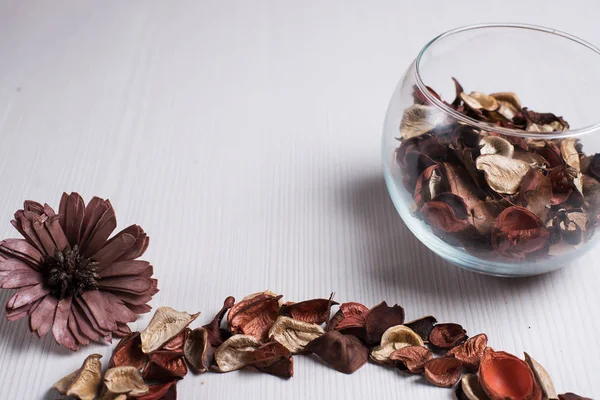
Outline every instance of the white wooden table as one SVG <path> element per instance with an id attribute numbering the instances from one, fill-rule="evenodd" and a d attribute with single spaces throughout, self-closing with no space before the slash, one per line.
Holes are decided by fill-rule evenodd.
<path id="1" fill-rule="evenodd" d="M 513 281 L 464 272 L 433 255 L 409 233 L 392 206 L 382 180 L 379 140 L 385 108 L 394 85 L 422 45 L 436 34 L 459 25 L 490 21 L 517 21 L 552 26 L 600 44 L 597 18 L 600 2 L 591 1 L 378 1 L 214 1 L 41 1 L 0 0 L 0 173 L 3 191 L 0 200 L 1 238 L 18 236 L 8 222 L 25 198 L 57 205 L 62 191 L 79 191 L 87 200 L 94 195 L 111 198 L 121 227 L 138 222 L 153 238 L 145 258 L 153 262 L 161 291 L 152 303 L 202 313 L 206 321 L 227 295 L 241 296 L 269 288 L 291 301 L 326 296 L 334 290 L 338 301 L 359 301 L 371 306 L 384 299 L 404 305 L 409 319 L 432 313 L 442 321 L 461 322 L 470 333 L 488 332 L 491 346 L 520 355 L 525 349 L 546 366 L 559 390 L 600 397 L 599 251 L 562 272 Z M 308 357 L 296 357 L 295 376 L 288 381 L 247 371 L 225 374 L 190 375 L 178 384 L 180 399 L 449 399 L 452 392 L 374 365 L 367 365 L 351 376 L 343 375 Z M 49 336 L 39 341 L 30 333 L 24 320 L 12 324 L 0 318 L 0 398 L 9 399 L 56 398 L 48 389 L 58 378 L 77 368 L 90 352 L 109 355 L 113 346 L 94 345 L 74 353 L 56 345 Z M 0 300 L 6 302 L 10 292 L 3 291 Z M 148 316 L 137 322 L 144 328 Z"/>

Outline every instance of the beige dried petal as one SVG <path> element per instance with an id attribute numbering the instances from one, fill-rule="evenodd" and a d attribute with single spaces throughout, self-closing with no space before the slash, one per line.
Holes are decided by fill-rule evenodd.
<path id="1" fill-rule="evenodd" d="M 430 194 L 430 198 L 434 198 L 438 193 L 440 190 L 441 186 L 443 186 L 441 173 L 436 169 L 437 170 L 433 170 L 431 177 L 428 183 L 428 186 Z"/>
<path id="2" fill-rule="evenodd" d="M 254 293 L 246 296 L 239 302 L 243 301 L 250 300 L 261 295 L 263 295 L 271 297 L 275 297 L 279 296 L 275 293 L 269 290 L 264 290 L 266 291 Z"/>
<path id="3" fill-rule="evenodd" d="M 400 125 L 400 132 L 401 136 L 404 140 L 421 135 L 432 130 L 433 128 L 446 122 L 446 117 L 444 113 L 432 106 L 415 104 L 405 110 Z"/>
<path id="4" fill-rule="evenodd" d="M 570 221 L 575 223 L 580 229 L 585 229 L 587 225 L 588 219 L 587 214 L 583 212 L 579 212 L 575 211 L 573 212 L 569 212 L 567 215 Z"/>
<path id="5" fill-rule="evenodd" d="M 185 359 L 193 370 L 198 373 L 206 372 L 210 366 L 211 360 L 213 356 L 212 348 L 209 342 L 208 331 L 204 328 L 198 328 L 191 331 L 187 336 L 183 351 Z"/>
<path id="6" fill-rule="evenodd" d="M 561 155 L 566 164 L 567 164 L 578 172 L 581 170 L 581 165 L 580 161 L 579 154 L 575 147 L 576 139 L 572 138 L 564 139 L 560 141 L 560 147 Z"/>
<path id="7" fill-rule="evenodd" d="M 504 116 L 507 120 L 512 120 L 517 113 L 521 111 L 521 103 L 518 97 L 515 93 L 511 92 L 500 92 L 489 94 L 498 102 L 498 108 L 497 112 Z"/>
<path id="8" fill-rule="evenodd" d="M 171 339 L 176 336 L 192 322 L 198 317 L 199 313 L 191 315 L 186 312 L 180 312 L 168 307 L 159 307 L 155 313 L 145 330 L 141 332 L 140 336 L 142 344 L 142 351 L 145 353 L 150 353 L 159 349 L 167 342 Z"/>
<path id="9" fill-rule="evenodd" d="M 527 353 L 525 351 L 525 360 L 533 372 L 536 379 L 543 392 L 543 399 L 557 399 L 558 395 L 556 391 L 552 381 L 548 373 L 542 365 L 540 364 Z"/>
<path id="10" fill-rule="evenodd" d="M 214 356 L 217 368 L 220 372 L 229 372 L 243 368 L 255 359 L 254 352 L 261 346 L 261 342 L 252 336 L 246 335 L 234 335 L 228 339 L 220 346 L 216 349 Z"/>
<path id="11" fill-rule="evenodd" d="M 464 92 L 461 92 L 459 96 L 467 106 L 473 109 L 483 109 L 483 105 L 475 98 L 472 97 Z"/>
<path id="12" fill-rule="evenodd" d="M 495 136 L 487 136 L 482 138 L 480 142 L 480 146 L 482 146 L 480 150 L 480 155 L 492 154 L 496 154 L 510 158 L 512 158 L 514 151 L 514 146 L 507 140 L 501 137 Z"/>
<path id="13" fill-rule="evenodd" d="M 495 154 L 489 154 L 480 156 L 476 159 L 476 168 L 483 171 L 488 184 L 495 192 L 506 194 L 512 194 L 516 193 L 523 178 L 530 168 L 528 163 L 516 159 L 512 159 Z"/>
<path id="14" fill-rule="evenodd" d="M 477 375 L 468 373 L 462 376 L 460 387 L 464 396 L 467 400 L 489 400 L 489 398 L 479 383 L 479 379 Z"/>
<path id="15" fill-rule="evenodd" d="M 53 388 L 63 395 L 72 396 L 81 400 L 92 400 L 95 398 L 101 383 L 102 366 L 100 360 L 101 354 L 92 354 L 86 358 L 81 368 L 74 372 L 66 376 L 54 384 Z"/>
<path id="16" fill-rule="evenodd" d="M 469 94 L 469 97 L 476 100 L 481 106 L 481 108 L 487 111 L 496 111 L 499 107 L 498 103 L 495 98 L 487 94 L 480 92 L 474 91 Z"/>
<path id="17" fill-rule="evenodd" d="M 527 129 L 527 131 L 532 132 L 539 132 L 548 133 L 556 131 L 561 131 L 565 130 L 565 127 L 558 121 L 554 121 L 551 123 L 542 125 L 533 123 Z"/>
<path id="18" fill-rule="evenodd" d="M 130 396 L 139 396 L 148 393 L 149 387 L 145 384 L 140 372 L 136 367 L 130 366 L 121 366 L 108 369 L 104 377 L 104 383 L 108 391 L 115 394 L 126 394 Z"/>
<path id="19" fill-rule="evenodd" d="M 316 324 L 308 323 L 300 321 L 284 316 L 279 316 L 269 331 L 269 337 L 270 337 L 281 344 L 293 353 L 298 353 L 303 352 L 306 345 L 313 340 L 325 333 L 322 327 Z"/>
<path id="20" fill-rule="evenodd" d="M 578 191 L 583 194 L 583 174 L 581 173 L 577 173 L 577 174 L 573 179 L 574 184 Z"/>
<path id="21" fill-rule="evenodd" d="M 389 328 L 383 333 L 380 344 L 379 346 L 374 347 L 371 353 L 371 358 L 378 362 L 389 362 L 390 355 L 396 350 L 410 346 L 424 346 L 424 343 L 421 337 L 411 329 L 404 325 L 397 325 Z"/>
<path id="22" fill-rule="evenodd" d="M 549 167 L 549 164 L 545 158 L 537 154 L 528 152 L 514 152 L 512 158 L 517 159 L 526 162 L 533 167 L 545 168 Z"/>

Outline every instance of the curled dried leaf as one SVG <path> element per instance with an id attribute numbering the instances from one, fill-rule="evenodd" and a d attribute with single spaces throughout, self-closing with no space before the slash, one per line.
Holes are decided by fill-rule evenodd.
<path id="1" fill-rule="evenodd" d="M 535 254 L 547 251 L 550 234 L 548 230 L 537 216 L 530 211 L 521 207 L 514 206 L 506 209 L 498 216 L 492 232 L 492 244 L 494 249 L 504 256 L 516 258 L 523 258 L 530 254 Z"/>
<path id="2" fill-rule="evenodd" d="M 580 396 L 574 393 L 569 392 L 567 393 L 566 393 L 558 395 L 558 399 L 561 400 L 591 400 L 593 399 L 581 396 Z"/>
<path id="3" fill-rule="evenodd" d="M 368 344 L 376 344 L 380 343 L 383 334 L 391 327 L 403 324 L 405 316 L 404 308 L 396 304 L 391 307 L 384 301 L 379 304 L 370 310 L 365 319 L 366 336 Z"/>
<path id="4" fill-rule="evenodd" d="M 461 383 L 457 388 L 456 392 L 456 396 L 458 400 L 489 400 L 489 398 L 481 386 L 478 376 L 474 374 L 469 373 L 462 376 Z"/>
<path id="5" fill-rule="evenodd" d="M 569 138 L 561 140 L 560 145 L 560 150 L 562 158 L 567 165 L 579 172 L 581 169 L 580 157 L 579 153 L 576 148 L 576 139 L 572 138 Z"/>
<path id="6" fill-rule="evenodd" d="M 332 301 L 334 294 L 332 292 L 329 299 L 314 299 L 283 306 L 280 311 L 280 315 L 288 316 L 294 319 L 304 322 L 317 324 L 321 324 L 329 320 L 330 311 L 331 305 L 336 305 L 339 303 Z"/>
<path id="7" fill-rule="evenodd" d="M 206 372 L 210 366 L 211 366 L 214 354 L 214 348 L 209 342 L 209 334 L 206 328 L 202 327 L 203 328 L 197 328 L 191 331 L 187 337 L 183 351 L 186 360 L 194 372 L 199 373 Z"/>
<path id="8" fill-rule="evenodd" d="M 236 308 L 237 304 L 229 311 L 228 320 L 231 316 L 229 327 L 233 333 L 240 333 L 253 336 L 259 340 L 264 341 L 268 338 L 268 334 L 270 329 L 277 318 L 279 313 L 279 301 L 282 296 L 263 295 L 259 295 L 248 300 L 244 300 L 239 304 L 247 304 L 242 308 Z"/>
<path id="9" fill-rule="evenodd" d="M 420 211 L 424 221 L 436 230 L 440 230 L 444 232 L 460 232 L 465 230 L 471 226 L 464 203 L 459 197 L 459 200 L 463 203 L 458 213 L 452 206 L 444 202 L 438 201 L 430 201 L 423 206 Z M 462 213 L 463 218 L 460 217 Z"/>
<path id="10" fill-rule="evenodd" d="M 478 108 L 488 111 L 496 111 L 499 105 L 495 98 L 487 94 L 480 92 L 471 92 L 468 96 L 471 100 L 473 99 L 478 102 L 482 106 Z"/>
<path id="11" fill-rule="evenodd" d="M 138 400 L 176 400 L 177 396 L 176 387 L 177 380 L 171 380 L 173 381 L 149 385 L 149 390 L 147 394 L 135 397 Z"/>
<path id="12" fill-rule="evenodd" d="M 545 220 L 549 210 L 548 206 L 552 200 L 552 184 L 550 179 L 539 169 L 530 169 L 523 179 L 519 193 L 519 199 L 522 205 L 537 216 L 542 220 Z"/>
<path id="13" fill-rule="evenodd" d="M 550 167 L 549 162 L 543 157 L 541 155 L 529 152 L 518 151 L 513 153 L 513 157 L 512 158 L 520 160 L 528 163 L 531 167 L 546 168 Z"/>
<path id="14" fill-rule="evenodd" d="M 438 322 L 436 318 L 430 315 L 421 318 L 404 323 L 404 325 L 411 329 L 420 336 L 424 343 L 429 343 L 429 337 L 430 333 L 434 326 Z"/>
<path id="15" fill-rule="evenodd" d="M 368 359 L 369 351 L 359 339 L 352 335 L 345 335 L 337 331 L 332 330 L 308 343 L 305 348 L 308 352 L 315 354 L 337 371 L 348 374 L 351 374 L 365 364 Z"/>
<path id="16" fill-rule="evenodd" d="M 484 390 L 492 400 L 509 399 L 541 399 L 541 394 L 540 389 L 529 366 L 522 360 L 508 353 L 500 351 L 497 352 L 488 347 L 485 351 L 479 369 L 479 380 Z"/>
<path id="17" fill-rule="evenodd" d="M 171 352 L 175 354 L 183 354 L 183 347 L 188 335 L 190 331 L 189 327 L 184 329 L 184 330 L 164 344 L 161 348 L 162 351 L 167 351 Z"/>
<path id="18" fill-rule="evenodd" d="M 166 351 L 156 351 L 150 355 L 148 366 L 144 369 L 143 374 L 144 379 L 155 381 L 170 381 L 176 378 L 182 378 L 187 374 L 188 370 L 183 356 Z"/>
<path id="19" fill-rule="evenodd" d="M 476 168 L 484 172 L 486 181 L 491 188 L 498 193 L 508 194 L 512 194 L 516 193 L 524 177 L 530 168 L 529 164 L 523 161 L 506 157 L 496 154 L 488 154 L 477 157 L 476 164 Z"/>
<path id="20" fill-rule="evenodd" d="M 390 354 L 389 359 L 395 366 L 402 370 L 405 370 L 411 373 L 421 373 L 426 363 L 433 358 L 432 352 L 428 349 L 422 346 L 408 346 L 396 350 Z"/>
<path id="21" fill-rule="evenodd" d="M 516 114 L 520 112 L 522 107 L 520 100 L 516 94 L 512 92 L 500 92 L 489 94 L 498 102 L 498 112 L 508 120 L 512 120 Z"/>
<path id="22" fill-rule="evenodd" d="M 140 332 L 133 332 L 122 339 L 117 345 L 113 351 L 108 367 L 111 368 L 119 366 L 132 366 L 141 371 L 148 361 L 148 355 L 143 352 L 141 348 Z"/>
<path id="23" fill-rule="evenodd" d="M 472 371 L 476 371 L 479 367 L 481 359 L 487 346 L 488 339 L 486 334 L 479 334 L 467 340 L 462 344 L 455 347 L 448 351 L 447 356 L 451 356 L 456 358 L 462 362 L 464 367 Z"/>
<path id="24" fill-rule="evenodd" d="M 441 357 L 443 358 L 436 358 L 429 361 L 424 365 L 424 375 L 425 379 L 436 386 L 449 388 L 455 385 L 460 380 L 462 372 L 461 371 L 462 364 L 460 360 L 453 358 Z"/>
<path id="25" fill-rule="evenodd" d="M 269 337 L 278 342 L 284 346 L 293 353 L 299 353 L 303 352 L 306 345 L 310 342 L 325 333 L 324 330 L 318 325 L 300 321 L 284 316 L 279 316 L 269 331 Z"/>
<path id="26" fill-rule="evenodd" d="M 545 399 L 555 399 L 559 397 L 556 391 L 553 383 L 548 373 L 542 365 L 540 364 L 527 353 L 524 353 L 526 363 L 528 364 L 533 373 L 536 380 L 542 391 L 543 395 Z"/>
<path id="27" fill-rule="evenodd" d="M 438 125 L 446 123 L 446 115 L 438 109 L 432 106 L 415 104 L 405 110 L 400 125 L 400 135 L 404 140 L 421 135 L 430 131 Z"/>
<path id="28" fill-rule="evenodd" d="M 169 307 L 159 307 L 155 313 L 145 330 L 141 332 L 140 336 L 142 345 L 142 351 L 147 354 L 159 349 L 170 340 L 179 334 L 193 321 L 198 317 L 199 313 L 191 315 L 189 313 L 177 311 Z"/>
<path id="29" fill-rule="evenodd" d="M 430 334 L 429 341 L 432 345 L 440 349 L 450 349 L 464 342 L 468 337 L 466 332 L 461 325 L 453 323 L 444 323 L 435 325 Z"/>
<path id="30" fill-rule="evenodd" d="M 99 354 L 92 354 L 85 359 L 80 369 L 64 377 L 53 385 L 53 388 L 63 395 L 72 396 L 81 400 L 91 400 L 95 399 L 102 380 L 102 367 L 100 359 L 102 356 Z"/>
<path id="31" fill-rule="evenodd" d="M 234 335 L 228 339 L 215 351 L 214 358 L 219 372 L 228 372 L 240 369 L 244 367 L 254 360 L 255 357 L 253 353 L 261 346 L 261 342 L 252 336 L 246 335 Z"/>
<path id="32" fill-rule="evenodd" d="M 127 366 L 122 366 L 120 367 L 111 368 L 106 371 L 104 378 L 104 383 L 108 391 L 112 393 L 119 394 L 123 393 L 133 397 L 143 395 L 149 392 L 149 387 L 144 382 L 141 373 L 135 367 Z"/>
<path id="33" fill-rule="evenodd" d="M 482 138 L 479 144 L 481 146 L 480 151 L 480 155 L 497 154 L 505 157 L 512 158 L 514 153 L 514 146 L 507 140 L 499 136 L 487 136 Z"/>
<path id="34" fill-rule="evenodd" d="M 371 359 L 377 362 L 385 363 L 390 362 L 390 355 L 395 351 L 402 348 L 412 346 L 424 346 L 424 343 L 420 336 L 411 329 L 403 325 L 399 325 L 388 328 L 381 338 L 381 345 L 374 347 L 371 353 Z"/>
<path id="35" fill-rule="evenodd" d="M 366 334 L 365 321 L 369 311 L 367 307 L 359 303 L 353 302 L 343 303 L 337 312 L 327 324 L 325 330 L 329 331 L 334 329 L 346 334 L 352 334 L 362 339 L 366 340 Z"/>
<path id="36" fill-rule="evenodd" d="M 206 330 L 208 334 L 208 339 L 212 347 L 216 347 L 220 346 L 223 342 L 232 335 L 224 329 L 221 329 L 222 320 L 226 312 L 234 306 L 235 302 L 235 297 L 230 296 L 225 299 L 222 307 L 210 323 L 203 326 Z"/>
<path id="37" fill-rule="evenodd" d="M 262 372 L 272 375 L 284 378 L 289 378 L 293 376 L 294 368 L 292 353 L 286 348 L 278 342 L 271 342 L 263 345 L 254 352 L 254 361 L 253 361 L 247 365 L 250 366 Z"/>

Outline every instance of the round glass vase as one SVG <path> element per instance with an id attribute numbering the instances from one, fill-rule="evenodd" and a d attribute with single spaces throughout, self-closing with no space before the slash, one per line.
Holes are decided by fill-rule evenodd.
<path id="1" fill-rule="evenodd" d="M 435 253 L 452 263 L 467 269 L 491 275 L 512 277 L 536 275 L 566 266 L 593 248 L 599 236 L 595 231 L 600 221 L 600 149 L 600 112 L 596 98 L 600 90 L 600 49 L 571 35 L 548 28 L 518 24 L 484 24 L 460 28 L 444 33 L 432 40 L 423 48 L 397 85 L 389 104 L 383 130 L 382 151 L 384 175 L 391 198 L 404 222 L 417 238 Z"/>

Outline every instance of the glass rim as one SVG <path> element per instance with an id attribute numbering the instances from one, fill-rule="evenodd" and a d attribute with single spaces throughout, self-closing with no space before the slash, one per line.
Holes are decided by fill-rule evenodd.
<path id="1" fill-rule="evenodd" d="M 414 70 L 417 86 L 431 104 L 435 106 L 443 112 L 450 115 L 455 119 L 484 130 L 492 130 L 495 132 L 507 135 L 528 138 L 535 138 L 540 139 L 541 135 L 545 139 L 555 139 L 572 137 L 576 137 L 595 132 L 600 131 L 600 122 L 580 128 L 563 131 L 543 133 L 535 132 L 530 132 L 514 129 L 501 127 L 486 122 L 482 122 L 458 112 L 431 94 L 421 77 L 420 70 L 420 65 L 423 56 L 432 45 L 450 36 L 467 31 L 491 28 L 508 28 L 530 30 L 551 34 L 574 42 L 585 47 L 594 52 L 600 57 L 600 48 L 578 37 L 562 31 L 542 26 L 516 23 L 484 23 L 468 25 L 449 30 L 435 37 L 426 44 L 420 51 L 414 63 Z"/>

